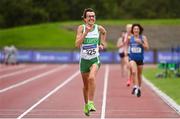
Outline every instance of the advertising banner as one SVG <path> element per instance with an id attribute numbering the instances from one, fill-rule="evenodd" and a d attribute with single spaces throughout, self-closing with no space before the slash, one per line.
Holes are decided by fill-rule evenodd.
<path id="1" fill-rule="evenodd" d="M 17 57 L 17 61 L 20 62 L 32 62 L 33 60 L 33 51 L 26 51 L 20 50 L 22 51 L 18 51 Z"/>
<path id="2" fill-rule="evenodd" d="M 163 62 L 180 62 L 180 53 L 176 52 L 162 51 L 158 51 L 157 54 L 157 61 L 158 63 Z"/>
<path id="3" fill-rule="evenodd" d="M 54 63 L 71 63 L 72 61 L 72 53 L 70 52 L 41 52 L 35 51 L 33 54 L 33 62 L 44 62 L 51 63 L 49 62 Z"/>

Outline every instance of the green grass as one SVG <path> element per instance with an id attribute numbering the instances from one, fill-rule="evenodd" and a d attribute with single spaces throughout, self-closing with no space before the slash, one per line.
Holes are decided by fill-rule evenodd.
<path id="1" fill-rule="evenodd" d="M 13 44 L 17 46 L 19 48 L 31 49 L 34 48 L 41 48 L 45 49 L 52 48 L 56 49 L 57 48 L 69 48 L 70 45 L 74 46 L 75 34 L 74 32 L 63 29 L 61 24 L 57 23 L 53 23 L 55 24 L 45 24 L 30 26 L 18 27 L 10 29 L 0 30 L 0 38 L 1 42 L 0 47 L 4 46 L 5 45 L 9 45 Z"/>
<path id="2" fill-rule="evenodd" d="M 70 26 L 71 25 L 76 26 L 83 23 L 82 21 L 70 21 L 66 22 L 50 23 L 36 25 L 28 26 L 17 27 L 8 29 L 0 29 L 0 48 L 4 47 L 6 45 L 14 45 L 18 47 L 16 48 L 23 49 L 45 49 L 50 50 L 48 49 L 54 50 L 52 49 L 59 50 L 73 50 L 75 49 L 74 44 L 75 40 L 76 30 L 74 31 L 66 29 L 65 28 L 66 26 Z M 128 23 L 140 23 L 146 25 L 180 25 L 180 19 L 168 19 L 148 20 L 135 20 L 131 19 L 133 20 L 97 20 L 97 23 L 103 25 L 124 25 Z M 108 41 L 108 48 L 110 49 L 114 49 L 116 48 L 115 44 L 114 44 L 107 39 Z"/>
<path id="3" fill-rule="evenodd" d="M 155 68 L 145 67 L 143 72 L 144 76 L 150 81 L 157 87 L 162 91 L 172 98 L 174 100 L 180 105 L 180 95 L 179 91 L 180 87 L 180 78 L 172 78 L 174 77 L 170 78 L 171 77 L 167 78 L 157 78 L 154 76 L 158 73 L 160 73 L 163 71 L 157 68 Z"/>

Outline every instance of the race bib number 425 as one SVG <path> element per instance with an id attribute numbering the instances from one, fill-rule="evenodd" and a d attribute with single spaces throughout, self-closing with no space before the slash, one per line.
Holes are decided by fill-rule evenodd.
<path id="1" fill-rule="evenodd" d="M 92 55 L 96 54 L 97 45 L 86 45 L 88 46 L 83 46 L 83 53 L 87 54 L 88 55 Z"/>
<path id="2" fill-rule="evenodd" d="M 83 50 L 83 54 L 84 53 L 88 55 L 92 55 L 96 54 L 96 50 L 94 49 L 85 49 L 87 50 Z"/>
<path id="3" fill-rule="evenodd" d="M 96 44 L 92 44 L 94 45 L 84 45 L 82 48 L 82 54 L 81 54 L 83 58 L 88 59 L 90 59 L 97 56 L 98 52 L 98 49 Z"/>

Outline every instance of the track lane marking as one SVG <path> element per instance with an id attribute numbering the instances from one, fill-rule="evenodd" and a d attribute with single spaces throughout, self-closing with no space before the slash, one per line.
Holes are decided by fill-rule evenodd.
<path id="1" fill-rule="evenodd" d="M 67 84 L 72 80 L 78 75 L 79 75 L 79 73 L 81 72 L 77 71 L 62 83 L 58 86 L 45 96 L 42 98 L 36 103 L 28 109 L 18 117 L 17 118 L 17 119 L 21 119 L 32 110 L 45 100 L 60 89 Z"/>
<path id="2" fill-rule="evenodd" d="M 6 71 L 9 70 L 18 69 L 22 68 L 26 66 L 27 65 L 23 64 L 21 65 L 9 67 L 2 67 L 0 68 L 4 68 L 0 70 L 0 72 Z"/>
<path id="3" fill-rule="evenodd" d="M 6 88 L 0 90 L 0 93 L 2 93 L 9 90 L 20 86 L 30 82 L 41 78 L 53 73 L 66 67 L 68 65 L 64 65 L 60 67 L 58 67 L 56 68 L 46 72 L 40 74 L 25 80 L 26 81 L 23 81 L 19 83 L 12 85 Z"/>
<path id="4" fill-rule="evenodd" d="M 26 69 L 22 69 L 22 70 L 10 73 L 3 75 L 0 76 L 0 79 L 8 77 L 19 74 L 24 73 L 31 71 L 37 70 L 43 68 L 47 66 L 45 63 L 44 65 L 43 65 L 36 67 Z"/>
<path id="5" fill-rule="evenodd" d="M 101 114 L 101 119 L 104 119 L 105 117 L 106 105 L 107 91 L 108 84 L 109 70 L 109 65 L 106 65 L 105 70 L 104 84 L 103 97 L 102 107 Z"/>

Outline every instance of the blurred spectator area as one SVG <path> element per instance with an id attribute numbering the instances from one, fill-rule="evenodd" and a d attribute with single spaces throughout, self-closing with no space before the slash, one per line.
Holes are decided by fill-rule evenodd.
<path id="1" fill-rule="evenodd" d="M 172 25 L 174 26 L 156 26 L 158 25 L 152 26 L 145 26 L 141 25 L 144 27 L 144 32 L 143 34 L 147 36 L 149 44 L 150 44 L 150 48 L 153 50 L 162 50 L 171 49 L 173 47 L 177 47 L 179 45 L 180 47 L 180 26 Z M 116 44 L 118 38 L 122 30 L 124 30 L 125 26 L 108 26 L 104 25 L 107 31 L 107 39 L 111 41 L 115 44 Z M 65 27 L 69 30 L 76 30 L 77 26 L 67 26 Z"/>
<path id="2" fill-rule="evenodd" d="M 150 48 L 153 49 L 159 50 L 164 49 L 168 49 L 172 47 L 177 47 L 175 46 L 180 45 L 180 26 L 143 26 L 144 28 L 144 32 L 143 34 L 147 36 L 149 44 L 150 44 Z M 108 35 L 108 39 L 112 39 L 114 43 L 115 41 L 115 44 L 118 37 L 118 34 L 120 34 L 120 31 L 125 27 L 111 26 L 109 27 L 107 27 L 107 31 L 109 31 Z"/>

